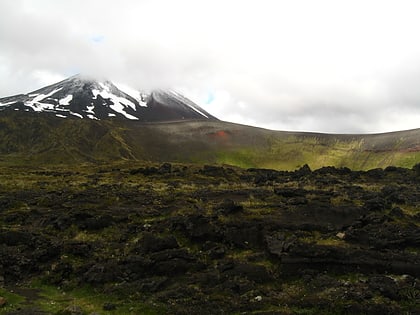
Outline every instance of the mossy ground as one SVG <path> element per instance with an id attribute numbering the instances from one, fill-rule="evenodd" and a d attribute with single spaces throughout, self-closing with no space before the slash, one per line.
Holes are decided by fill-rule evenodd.
<path id="1" fill-rule="evenodd" d="M 324 168 L 314 171 L 304 168 L 291 172 L 230 167 L 124 162 L 98 164 L 25 166 L 2 162 L 0 166 L 0 276 L 4 279 L 0 293 L 8 302 L 0 310 L 0 314 L 46 314 L 71 314 L 72 310 L 87 314 L 392 314 L 414 314 L 420 307 L 419 267 L 420 255 L 420 195 L 418 174 L 412 169 L 389 168 L 365 172 L 336 168 Z"/>

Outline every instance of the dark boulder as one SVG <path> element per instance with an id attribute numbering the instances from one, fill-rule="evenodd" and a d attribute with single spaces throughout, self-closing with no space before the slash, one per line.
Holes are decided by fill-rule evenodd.
<path id="1" fill-rule="evenodd" d="M 210 165 L 204 165 L 202 169 L 198 171 L 200 172 L 199 173 L 207 176 L 216 177 L 221 177 L 225 175 L 225 170 L 223 167 Z"/>
<path id="2" fill-rule="evenodd" d="M 139 253 L 144 253 L 144 254 L 162 251 L 162 250 L 179 248 L 179 245 L 177 241 L 174 236 L 159 237 L 149 232 L 144 232 L 142 237 L 137 243 L 133 251 Z"/>
<path id="3" fill-rule="evenodd" d="M 102 307 L 103 310 L 106 311 L 111 311 L 116 310 L 117 307 L 116 304 L 109 302 L 105 302 Z"/>
<path id="4" fill-rule="evenodd" d="M 312 174 L 312 170 L 310 168 L 308 164 L 306 164 L 304 165 L 294 172 L 294 174 L 296 177 L 300 177 L 307 176 Z"/>
<path id="5" fill-rule="evenodd" d="M 380 197 L 376 197 L 365 201 L 364 206 L 364 208 L 368 211 L 382 211 L 386 209 L 389 205 L 386 200 Z"/>
<path id="6" fill-rule="evenodd" d="M 346 167 L 337 168 L 333 166 L 325 166 L 313 171 L 315 172 L 312 172 L 317 175 L 348 175 L 352 173 L 351 169 L 350 169 Z"/>
<path id="7" fill-rule="evenodd" d="M 147 176 L 159 174 L 159 169 L 155 167 L 147 167 L 143 168 L 133 169 L 129 171 L 130 175 L 134 175 L 141 174 L 145 176 Z"/>
<path id="8" fill-rule="evenodd" d="M 92 244 L 86 242 L 78 241 L 70 241 L 65 243 L 64 248 L 64 252 L 65 252 L 72 255 L 80 257 L 89 257 L 92 253 Z"/>
<path id="9" fill-rule="evenodd" d="M 265 238 L 267 249 L 269 253 L 278 257 L 282 257 L 280 256 L 284 253 L 288 253 L 292 246 L 296 245 L 297 241 L 297 237 L 293 235 L 291 236 L 287 236 L 284 234 L 280 233 L 276 233 L 272 235 L 266 235 Z"/>
<path id="10" fill-rule="evenodd" d="M 215 211 L 220 214 L 227 215 L 232 214 L 243 211 L 244 209 L 242 205 L 239 205 L 232 200 L 228 199 L 225 199 L 225 200 L 215 207 Z"/>
<path id="11" fill-rule="evenodd" d="M 253 174 L 253 179 L 255 184 L 258 185 L 262 185 L 268 182 L 274 181 L 278 180 L 279 177 L 282 173 L 278 171 L 270 169 L 263 169 L 251 168 L 247 170 L 249 173 Z"/>
<path id="12" fill-rule="evenodd" d="M 404 213 L 402 209 L 398 207 L 394 207 L 394 209 L 393 207 L 389 213 L 390 216 L 393 217 L 398 218 L 402 218 L 404 217 Z"/>
<path id="13" fill-rule="evenodd" d="M 303 189 L 295 188 L 281 188 L 279 187 L 274 189 L 274 193 L 277 195 L 288 198 L 297 197 L 305 197 L 305 196 L 307 193 L 307 191 Z"/>
<path id="14" fill-rule="evenodd" d="M 377 291 L 383 296 L 393 300 L 399 300 L 400 298 L 399 294 L 398 293 L 399 289 L 397 283 L 391 278 L 387 276 L 381 275 L 380 275 L 369 278 L 368 284 L 370 289 L 373 291 Z"/>
<path id="15" fill-rule="evenodd" d="M 172 276 L 184 273 L 189 270 L 198 270 L 203 268 L 204 266 L 196 261 L 196 258 L 185 249 L 170 249 L 155 253 L 154 253 L 149 256 L 152 264 L 150 272 L 154 275 L 163 276 Z"/>
<path id="16" fill-rule="evenodd" d="M 27 232 L 11 230 L 7 230 L 9 231 L 1 231 L 0 234 L 0 244 L 5 244 L 9 246 L 27 245 L 30 246 L 33 240 L 33 236 L 31 233 Z"/>
<path id="17" fill-rule="evenodd" d="M 381 193 L 384 199 L 385 199 L 392 203 L 404 204 L 406 202 L 406 198 L 403 193 L 404 189 L 402 187 L 395 185 L 387 185 L 382 188 Z"/>
<path id="18" fill-rule="evenodd" d="M 97 217 L 91 217 L 84 220 L 76 223 L 79 227 L 79 228 L 84 229 L 90 231 L 100 230 L 110 226 L 114 223 L 112 216 L 108 215 L 101 215 Z"/>
<path id="19" fill-rule="evenodd" d="M 165 163 L 163 164 L 159 167 L 158 172 L 160 174 L 168 174 L 172 172 L 172 165 L 169 163 Z"/>
<path id="20" fill-rule="evenodd" d="M 201 242 L 210 241 L 220 241 L 223 237 L 219 224 L 213 224 L 212 219 L 201 215 L 193 215 L 186 217 L 178 217 L 173 219 L 172 225 L 172 229 L 180 231 L 193 241 L 203 241 Z"/>
<path id="21" fill-rule="evenodd" d="M 261 235 L 260 230 L 258 226 L 252 224 L 246 223 L 240 224 L 238 223 L 234 226 L 227 227 L 224 231 L 224 238 L 227 243 L 233 246 L 240 248 L 247 248 L 252 247 L 254 248 L 259 246 L 261 242 Z"/>
<path id="22" fill-rule="evenodd" d="M 274 280 L 273 278 L 265 267 L 261 265 L 248 263 L 236 263 L 232 262 L 231 264 L 221 265 L 218 267 L 218 271 L 221 273 L 221 277 L 227 278 L 231 279 L 244 278 L 257 283 L 263 283 Z"/>
<path id="23" fill-rule="evenodd" d="M 82 281 L 83 281 L 89 284 L 103 284 L 117 281 L 120 277 L 119 276 L 120 269 L 114 262 L 110 261 L 111 262 L 99 262 L 94 264 L 90 266 L 86 272 L 82 276 Z"/>
<path id="24" fill-rule="evenodd" d="M 365 173 L 369 178 L 377 180 L 383 178 L 385 174 L 384 175 L 384 170 L 381 168 L 374 168 L 376 169 L 371 169 L 365 172 Z"/>

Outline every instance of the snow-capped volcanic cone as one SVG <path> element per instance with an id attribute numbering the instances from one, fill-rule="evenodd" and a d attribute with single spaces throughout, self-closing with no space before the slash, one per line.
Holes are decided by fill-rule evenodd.
<path id="1" fill-rule="evenodd" d="M 62 81 L 26 94 L 21 94 L 0 99 L 0 110 L 9 110 L 35 112 L 47 112 L 63 118 L 72 117 L 95 119 L 105 119 L 109 118 L 137 120 L 145 122 L 191 120 L 218 120 L 193 102 L 185 97 L 173 91 L 158 90 L 147 93 L 136 91 L 124 92 L 118 88 L 111 82 L 107 80 L 96 80 L 77 75 Z"/>

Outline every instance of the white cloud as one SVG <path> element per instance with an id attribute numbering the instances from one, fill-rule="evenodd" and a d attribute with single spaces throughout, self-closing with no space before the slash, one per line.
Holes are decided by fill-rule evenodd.
<path id="1" fill-rule="evenodd" d="M 417 16 L 420 8 L 420 2 L 407 0 L 401 1 L 272 0 L 199 0 L 123 0 L 119 1 L 45 0 L 2 0 L 0 4 L 0 96 L 30 91 L 54 80 L 80 72 L 103 77 L 137 88 L 178 87 L 210 112 L 222 119 L 278 129 L 335 132 L 377 132 L 420 127 L 417 119 L 420 114 L 420 42 L 417 37 L 420 21 Z M 209 93 L 215 98 L 207 103 Z"/>

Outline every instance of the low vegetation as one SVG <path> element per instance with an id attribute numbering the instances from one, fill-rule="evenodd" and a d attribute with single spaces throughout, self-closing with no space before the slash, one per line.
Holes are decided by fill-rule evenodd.
<path id="1" fill-rule="evenodd" d="M 390 167 L 365 171 L 352 171 L 347 168 L 326 167 L 314 170 L 305 165 L 294 171 L 278 171 L 267 169 L 247 169 L 225 166 L 167 163 L 149 163 L 132 161 L 108 163 L 18 165 L 4 160 L 0 165 L 0 314 L 54 314 L 58 315 L 129 314 L 416 314 L 420 307 L 420 179 L 417 165 L 413 168 Z"/>

